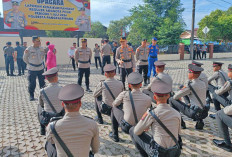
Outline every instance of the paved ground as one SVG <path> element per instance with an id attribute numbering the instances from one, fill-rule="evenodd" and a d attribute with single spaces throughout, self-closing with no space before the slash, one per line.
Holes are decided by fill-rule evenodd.
<path id="1" fill-rule="evenodd" d="M 45 139 L 44 137 L 39 135 L 39 125 L 36 112 L 37 108 L 37 101 L 32 102 L 28 101 L 27 84 L 26 76 L 14 77 L 7 77 L 4 70 L 2 68 L 0 71 L 0 136 L 0 156 L 26 156 L 30 157 L 39 156 L 46 156 L 46 153 L 44 149 Z M 203 131 L 196 131 L 194 128 L 195 122 L 185 117 L 184 118 L 187 124 L 188 129 L 182 131 L 184 147 L 183 146 L 182 156 L 193 157 L 227 157 L 232 156 L 232 153 L 228 153 L 214 146 L 211 141 L 214 138 L 218 138 L 218 128 L 214 120 L 207 118 L 205 120 L 205 127 Z M 109 117 L 104 116 L 105 125 L 99 125 L 101 146 L 99 153 L 95 156 L 100 157 L 107 156 L 128 157 L 126 156 L 137 157 L 139 155 L 132 143 L 129 136 L 123 133 L 119 134 L 122 141 L 115 143 L 109 139 L 108 134 L 111 130 Z M 169 61 L 167 64 L 167 71 L 172 77 L 174 81 L 174 90 L 187 79 L 187 66 L 190 61 Z M 59 76 L 60 83 L 63 85 L 77 82 L 77 73 L 72 71 L 70 67 L 66 73 L 67 66 L 61 66 Z M 94 118 L 96 116 L 92 94 L 86 93 L 83 99 L 83 105 L 81 110 L 81 114 L 90 116 Z M 100 80 L 105 78 L 100 74 L 100 70 L 96 70 L 95 67 L 91 67 L 91 89 L 93 90 Z M 208 75 L 212 74 L 211 70 L 212 68 L 212 61 L 203 61 L 204 63 L 205 73 Z M 231 62 L 231 58 L 222 60 L 225 64 L 224 69 L 226 70 L 227 65 Z M 38 85 L 34 96 L 38 96 Z M 213 107 L 210 112 L 214 112 Z"/>

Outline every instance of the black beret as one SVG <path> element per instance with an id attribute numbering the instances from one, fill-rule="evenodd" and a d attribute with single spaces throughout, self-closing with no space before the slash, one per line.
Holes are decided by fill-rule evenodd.
<path id="1" fill-rule="evenodd" d="M 163 62 L 161 61 L 157 61 L 153 64 L 158 67 L 160 66 L 164 66 L 167 65 Z"/>
<path id="2" fill-rule="evenodd" d="M 189 64 L 188 67 L 189 71 L 195 73 L 201 73 L 204 69 L 198 66 L 191 64 Z"/>
<path id="3" fill-rule="evenodd" d="M 158 79 L 154 81 L 153 82 L 151 86 L 151 90 L 153 93 L 160 94 L 167 94 L 171 92 L 172 90 L 172 86 L 169 84 L 164 82 L 164 81 Z"/>
<path id="4" fill-rule="evenodd" d="M 58 97 L 60 100 L 65 102 L 74 101 L 79 99 L 83 97 L 84 93 L 84 90 L 80 85 L 76 84 L 71 84 L 64 86 L 60 91 Z"/>
<path id="5" fill-rule="evenodd" d="M 137 72 L 133 72 L 129 74 L 128 77 L 128 84 L 136 85 L 141 83 L 142 81 L 143 83 L 143 78 L 141 74 Z"/>
<path id="6" fill-rule="evenodd" d="M 57 67 L 53 67 L 55 68 L 52 68 L 42 74 L 42 75 L 47 77 L 51 77 L 55 76 L 58 72 L 59 71 Z"/>
<path id="7" fill-rule="evenodd" d="M 204 65 L 204 64 L 193 60 L 192 63 L 193 65 L 200 66 Z"/>

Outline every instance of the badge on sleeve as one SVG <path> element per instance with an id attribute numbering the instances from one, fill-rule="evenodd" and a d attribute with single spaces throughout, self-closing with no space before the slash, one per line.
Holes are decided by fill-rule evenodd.
<path id="1" fill-rule="evenodd" d="M 148 114 L 149 113 L 145 112 L 141 119 L 142 120 L 144 120 Z"/>

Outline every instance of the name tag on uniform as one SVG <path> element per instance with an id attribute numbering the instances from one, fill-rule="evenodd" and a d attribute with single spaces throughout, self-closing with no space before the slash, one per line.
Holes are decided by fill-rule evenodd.
<path id="1" fill-rule="evenodd" d="M 83 53 L 81 52 L 78 54 L 83 55 Z"/>
<path id="2" fill-rule="evenodd" d="M 120 48 L 120 52 L 123 52 L 122 48 L 121 50 Z"/>

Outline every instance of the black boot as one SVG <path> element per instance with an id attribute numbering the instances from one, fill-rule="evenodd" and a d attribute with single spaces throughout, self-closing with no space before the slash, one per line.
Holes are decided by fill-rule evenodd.
<path id="1" fill-rule="evenodd" d="M 115 142 L 119 142 L 119 139 L 118 134 L 111 132 L 110 131 L 109 137 Z"/>
<path id="2" fill-rule="evenodd" d="M 147 84 L 150 84 L 150 77 L 148 77 L 147 80 Z"/>
<path id="3" fill-rule="evenodd" d="M 30 101 L 34 101 L 35 100 L 34 95 L 34 93 L 30 93 Z"/>
<path id="4" fill-rule="evenodd" d="M 204 124 L 203 120 L 198 120 L 195 126 L 195 129 L 199 130 L 203 130 Z"/>
<path id="5" fill-rule="evenodd" d="M 45 135 L 46 134 L 46 130 L 44 125 L 43 127 L 42 124 L 40 128 L 40 133 L 41 135 Z"/>
<path id="6" fill-rule="evenodd" d="M 181 127 L 182 129 L 186 129 L 186 125 L 183 119 L 182 118 L 181 116 Z"/>
<path id="7" fill-rule="evenodd" d="M 226 144 L 224 140 L 220 140 L 214 139 L 213 140 L 214 145 L 229 152 L 232 152 L 232 147 L 231 146 Z"/>

